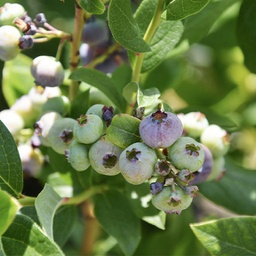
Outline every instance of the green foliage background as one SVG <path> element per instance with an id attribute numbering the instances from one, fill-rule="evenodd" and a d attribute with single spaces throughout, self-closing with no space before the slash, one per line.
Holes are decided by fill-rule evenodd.
<path id="1" fill-rule="evenodd" d="M 226 163 L 227 175 L 219 182 L 208 182 L 200 186 L 201 195 L 197 198 L 191 207 L 179 216 L 166 216 L 166 229 L 162 230 L 161 223 L 157 226 L 149 225 L 150 221 L 137 223 L 138 219 L 132 215 L 129 220 L 136 231 L 135 237 L 140 236 L 137 229 L 140 224 L 141 232 L 141 241 L 134 255 L 209 255 L 204 247 L 211 251 L 214 255 L 218 255 L 208 242 L 213 238 L 215 242 L 226 240 L 221 235 L 222 230 L 235 228 L 242 233 L 248 225 L 252 228 L 251 232 L 246 233 L 243 241 L 248 242 L 250 254 L 241 249 L 240 255 L 256 255 L 256 248 L 251 245 L 255 242 L 255 218 L 249 217 L 242 220 L 237 225 L 237 219 L 233 219 L 228 223 L 209 223 L 202 227 L 195 225 L 190 228 L 190 224 L 208 220 L 239 215 L 256 215 L 256 172 L 256 128 L 256 76 L 254 72 L 255 61 L 251 61 L 250 55 L 256 53 L 254 49 L 242 51 L 247 33 L 243 29 L 241 18 L 248 13 L 246 6 L 250 1 L 216 1 L 212 0 L 202 12 L 186 18 L 182 23 L 187 24 L 178 45 L 164 60 L 160 62 L 151 70 L 146 72 L 148 67 L 145 65 L 140 86 L 144 89 L 155 87 L 160 91 L 162 97 L 171 107 L 175 111 L 185 113 L 192 111 L 200 111 L 205 113 L 210 123 L 218 124 L 233 134 L 231 148 Z M 82 217 L 81 209 L 77 211 L 72 205 L 58 209 L 58 196 L 52 201 L 48 216 L 52 217 L 51 223 L 46 225 L 51 237 L 55 230 L 60 229 L 61 223 L 69 219 L 67 223 L 70 233 L 66 230 L 67 236 L 56 235 L 56 244 L 49 243 L 49 249 L 56 250 L 56 255 L 60 255 L 58 244 L 66 255 L 74 255 L 79 253 L 83 243 L 84 235 L 83 226 L 89 225 Z M 23 64 L 28 66 L 31 60 L 25 57 L 33 58 L 39 55 L 55 55 L 59 40 L 52 40 L 44 44 L 35 45 L 32 49 L 23 52 L 24 56 L 5 64 L 10 74 L 5 74 L 9 87 L 2 83 L 5 96 L 0 92 L 0 110 L 5 109 L 34 85 L 30 78 L 20 87 L 18 72 L 23 76 L 29 72 L 20 68 Z M 74 14 L 74 8 L 73 1 L 40 1 L 26 0 L 21 3 L 32 17 L 42 10 L 51 24 L 66 32 L 72 33 Z M 92 175 L 94 184 L 102 184 L 102 177 L 88 173 L 75 174 L 73 170 L 59 170 L 58 165 L 65 161 L 50 149 L 49 156 L 52 160 L 53 165 L 44 181 L 53 186 L 76 185 L 77 193 L 82 191 L 85 186 L 91 182 Z M 129 237 L 130 243 L 135 248 L 128 248 L 122 244 L 122 235 L 130 236 L 129 227 L 124 227 L 128 233 L 120 234 L 108 227 L 99 231 L 99 237 L 94 246 L 94 255 L 123 255 L 122 248 L 128 255 L 137 247 L 136 238 Z M 125 199 L 118 193 L 115 201 L 111 195 L 107 194 L 105 200 L 106 205 L 98 203 L 101 199 L 101 195 L 94 198 L 96 206 L 96 216 L 99 221 L 116 221 L 121 228 L 127 216 L 118 215 L 121 219 L 111 217 L 111 209 L 120 205 Z M 23 215 L 19 217 L 12 215 L 8 218 L 10 222 L 14 219 L 14 225 L 18 218 L 24 218 L 27 226 L 32 226 L 35 233 L 40 232 L 37 225 L 32 221 L 36 208 L 26 208 L 22 209 L 32 219 L 28 219 Z M 64 66 L 68 68 L 68 48 L 66 48 L 61 60 Z M 14 214 L 16 208 L 16 202 L 9 199 L 4 199 L 7 204 L 11 203 Z M 4 234 L 2 243 L 8 243 L 10 231 Z M 48 198 L 51 193 L 45 188 L 40 196 Z M 52 179 L 51 175 L 57 170 L 58 179 Z M 239 246 L 233 239 L 231 234 L 232 247 Z M 244 6 L 244 13 L 239 14 L 242 2 Z M 143 195 L 143 189 L 139 187 L 137 193 Z M 133 7 L 135 10 L 140 1 L 135 1 Z M 107 176 L 103 183 L 111 184 Z M 131 202 L 131 206 L 137 209 L 136 202 Z M 175 21 L 173 25 L 179 30 L 179 24 Z M 0 70 L 4 68 L 4 63 L 0 61 Z M 254 237 L 254 241 L 245 240 L 250 237 Z M 38 253 L 42 253 L 43 249 L 39 246 Z M 141 212 L 132 211 L 140 217 Z M 199 242 L 196 237 L 200 238 L 204 246 Z M 119 180 L 115 180 L 115 185 L 119 185 Z M 136 19 L 141 19 L 139 12 Z M 123 109 L 122 102 L 117 102 Z M 209 233 L 210 238 L 204 242 Z M 18 75 L 12 77 L 13 72 Z M 64 215 L 58 214 L 62 210 Z M 0 242 L 0 256 L 2 246 Z M 60 178 L 63 182 L 58 184 Z M 105 205 L 113 207 L 108 209 Z M 224 253 L 220 255 L 233 255 Z M 6 198 L 5 194 L 0 198 Z M 119 237 L 119 245 L 116 244 Z M 212 230 L 217 232 L 213 235 Z"/>

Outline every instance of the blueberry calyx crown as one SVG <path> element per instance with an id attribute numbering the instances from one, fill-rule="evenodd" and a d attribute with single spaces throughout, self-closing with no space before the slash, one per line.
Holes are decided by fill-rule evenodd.
<path id="1" fill-rule="evenodd" d="M 156 112 L 151 114 L 151 119 L 153 123 L 155 123 L 159 124 L 165 121 L 166 121 L 167 115 L 166 113 L 161 111 L 162 110 L 157 110 Z"/>
<path id="2" fill-rule="evenodd" d="M 68 143 L 72 141 L 73 137 L 73 132 L 72 130 L 64 129 L 60 134 L 59 136 L 62 140 L 64 143 Z"/>
<path id="3" fill-rule="evenodd" d="M 185 148 L 186 149 L 186 153 L 191 156 L 193 155 L 195 156 L 199 156 L 200 147 L 193 144 L 193 143 L 191 144 L 187 144 Z"/>
<path id="4" fill-rule="evenodd" d="M 133 149 L 129 151 L 128 149 L 126 152 L 126 157 L 129 161 L 134 162 L 136 162 L 140 159 L 138 158 L 141 153 L 142 152 L 135 149 L 137 148 L 133 148 Z"/>
<path id="5" fill-rule="evenodd" d="M 88 121 L 88 119 L 86 115 L 80 115 L 80 117 L 76 119 L 79 125 L 81 125 L 81 126 L 86 124 Z"/>
<path id="6" fill-rule="evenodd" d="M 112 168 L 116 165 L 117 161 L 117 156 L 113 154 L 106 154 L 103 158 L 103 166 L 106 168 Z"/>

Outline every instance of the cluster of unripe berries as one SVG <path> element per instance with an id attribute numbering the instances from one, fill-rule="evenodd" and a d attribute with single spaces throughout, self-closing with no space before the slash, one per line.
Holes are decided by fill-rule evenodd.
<path id="1" fill-rule="evenodd" d="M 195 185 L 208 179 L 217 178 L 224 169 L 223 165 L 216 164 L 226 153 L 228 149 L 228 142 L 226 136 L 226 132 L 216 125 L 209 125 L 207 120 L 202 113 L 194 112 L 178 116 L 173 113 L 159 110 L 142 119 L 139 126 L 139 132 L 141 140 L 123 149 L 108 139 L 108 128 L 114 115 L 114 109 L 100 104 L 95 104 L 77 119 L 62 116 L 55 112 L 46 112 L 36 123 L 36 133 L 39 137 L 42 144 L 50 147 L 58 153 L 66 156 L 67 160 L 76 171 L 84 171 L 91 167 L 100 174 L 111 176 L 121 174 L 126 181 L 134 185 L 138 185 L 149 181 L 152 198 L 152 202 L 155 207 L 168 213 L 179 213 L 190 205 L 198 189 Z"/>

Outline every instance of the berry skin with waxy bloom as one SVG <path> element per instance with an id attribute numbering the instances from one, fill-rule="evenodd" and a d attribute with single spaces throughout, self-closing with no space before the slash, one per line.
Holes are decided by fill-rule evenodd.
<path id="1" fill-rule="evenodd" d="M 60 61 L 57 61 L 54 57 L 48 56 L 39 56 L 34 59 L 31 66 L 31 73 L 35 79 L 35 83 L 44 87 L 53 87 L 60 86 L 62 83 L 64 79 L 64 70 L 62 65 Z"/>
<path id="2" fill-rule="evenodd" d="M 69 148 L 65 151 L 65 155 L 68 161 L 71 165 L 76 171 L 84 171 L 90 167 L 90 163 L 88 155 L 88 146 L 84 144 L 82 144 L 78 142 L 74 139 L 69 146 Z"/>
<path id="3" fill-rule="evenodd" d="M 6 25 L 10 25 L 12 24 L 14 19 L 17 18 L 22 18 L 25 14 L 26 13 L 24 7 L 21 5 L 17 3 L 5 3 L 4 6 L 0 7 L 0 24 L 1 26 Z"/>
<path id="4" fill-rule="evenodd" d="M 157 160 L 157 156 L 154 150 L 143 143 L 139 142 L 132 144 L 125 149 L 121 154 L 119 160 L 119 168 L 122 174 L 126 181 L 132 184 L 137 185 L 142 183 L 147 180 L 151 177 L 153 173 L 155 168 L 155 164 Z"/>
<path id="5" fill-rule="evenodd" d="M 117 146 L 112 143 L 111 141 L 107 140 L 105 136 L 102 136 L 99 140 L 92 145 L 89 151 L 89 158 L 92 168 L 97 172 L 101 174 L 111 176 L 116 175 L 120 173 L 118 162 L 119 162 L 119 157 L 123 150 Z"/>
<path id="6" fill-rule="evenodd" d="M 47 139 L 51 148 L 56 152 L 63 155 L 65 154 L 65 150 L 68 149 L 69 146 L 73 139 L 73 128 L 76 122 L 74 119 L 65 117 L 67 118 L 63 118 L 57 119 L 51 127 L 48 134 Z"/>
<path id="7" fill-rule="evenodd" d="M 86 144 L 90 144 L 93 143 L 100 138 L 103 133 L 104 129 L 103 123 L 102 119 L 98 116 L 96 115 L 91 114 L 87 115 L 81 115 L 77 120 L 74 126 L 74 135 L 78 142 Z"/>
<path id="8" fill-rule="evenodd" d="M 159 110 L 149 116 L 148 116 L 141 121 L 139 129 L 140 135 L 144 143 L 153 148 L 165 148 L 170 146 L 182 135 L 183 129 L 182 124 L 179 118 L 174 114 L 170 112 L 163 112 Z"/>
<path id="9" fill-rule="evenodd" d="M 19 40 L 21 36 L 21 34 L 19 30 L 16 27 L 8 25 L 3 25 L 5 26 L 0 27 L 0 58 L 2 61 L 6 61 L 14 59 L 20 52 L 21 50 L 19 47 Z"/>
<path id="10" fill-rule="evenodd" d="M 170 214 L 177 213 L 175 214 L 180 214 L 182 210 L 183 210 L 189 207 L 192 202 L 192 197 L 184 192 L 179 186 L 175 185 L 175 189 L 173 190 L 172 186 L 165 186 L 160 192 L 153 195 L 152 198 L 152 204 L 158 209 Z"/>
<path id="11" fill-rule="evenodd" d="M 204 151 L 201 143 L 199 143 L 192 138 L 188 137 L 180 137 L 169 149 L 169 150 L 168 154 L 169 158 L 175 167 L 181 170 L 183 169 L 187 169 L 192 172 L 198 171 L 201 167 L 203 165 L 204 159 Z"/>

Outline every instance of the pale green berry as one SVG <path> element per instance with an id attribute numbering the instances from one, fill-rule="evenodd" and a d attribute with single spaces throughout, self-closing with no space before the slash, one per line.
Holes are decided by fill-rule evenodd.
<path id="1" fill-rule="evenodd" d="M 81 115 L 77 120 L 74 127 L 74 135 L 78 142 L 88 144 L 94 143 L 97 140 L 103 135 L 103 122 L 99 116 L 91 114 L 87 115 Z"/>
<path id="2" fill-rule="evenodd" d="M 103 136 L 91 146 L 89 153 L 89 157 L 91 165 L 95 171 L 101 174 L 111 176 L 116 175 L 120 172 L 118 163 L 119 161 L 119 157 L 122 152 L 122 149 L 112 143 L 111 141 L 107 140 L 105 136 Z"/>
<path id="3" fill-rule="evenodd" d="M 6 61 L 14 59 L 20 52 L 19 44 L 19 40 L 21 36 L 21 34 L 19 30 L 16 27 L 8 25 L 3 25 L 5 26 L 0 27 L 0 59 L 4 61 Z"/>
<path id="4" fill-rule="evenodd" d="M 42 107 L 42 112 L 44 113 L 52 111 L 56 112 L 63 116 L 67 115 L 69 113 L 70 109 L 70 103 L 69 98 L 63 95 L 61 96 L 53 97 L 48 99 L 44 104 Z"/>
<path id="5" fill-rule="evenodd" d="M 121 154 L 119 160 L 119 168 L 121 173 L 127 182 L 136 185 L 141 184 L 147 180 L 152 176 L 155 169 L 155 165 L 157 161 L 157 156 L 154 150 L 143 143 L 139 142 L 132 144 L 125 149 Z"/>
<path id="6" fill-rule="evenodd" d="M 31 145 L 27 144 L 21 144 L 17 147 L 18 149 L 19 154 L 21 161 L 23 170 L 25 177 L 26 175 L 30 176 L 37 177 L 39 174 L 44 162 L 44 158 L 42 153 L 41 152 L 38 148 L 34 149 L 33 149 Z"/>
<path id="7" fill-rule="evenodd" d="M 9 109 L 5 109 L 0 112 L 0 119 L 4 124 L 12 135 L 15 137 L 19 132 L 23 127 L 24 129 L 24 121 L 20 114 L 19 115 L 16 111 Z"/>
<path id="8" fill-rule="evenodd" d="M 61 118 L 56 120 L 53 124 L 50 129 L 47 137 L 47 141 L 49 142 L 51 148 L 56 152 L 60 154 L 65 154 L 65 150 L 68 149 L 69 146 L 73 139 L 73 130 L 75 123 L 76 125 L 76 120 L 69 118 L 65 117 L 67 118 Z"/>
<path id="9" fill-rule="evenodd" d="M 225 170 L 225 159 L 224 157 L 220 157 L 218 158 L 214 158 L 213 161 L 212 171 L 211 172 L 207 179 L 207 181 L 215 180 L 219 180 L 223 177 Z"/>
<path id="10" fill-rule="evenodd" d="M 202 132 L 200 139 L 202 144 L 209 148 L 210 152 L 211 151 L 214 158 L 218 158 L 223 156 L 228 152 L 229 146 L 230 145 L 228 135 L 226 131 L 219 126 L 214 124 L 209 126 Z"/>
<path id="11" fill-rule="evenodd" d="M 74 139 L 69 146 L 68 150 L 65 153 L 66 156 L 68 161 L 71 165 L 76 171 L 84 171 L 90 167 L 90 163 L 88 155 L 88 146 L 84 144 L 82 144 L 78 142 Z"/>
<path id="12" fill-rule="evenodd" d="M 199 143 L 192 138 L 188 137 L 181 137 L 169 148 L 169 152 L 168 154 L 169 158 L 175 167 L 181 170 L 183 169 L 187 169 L 192 172 L 194 172 L 200 169 L 203 164 L 204 160 L 204 151 L 201 143 Z"/>
<path id="13" fill-rule="evenodd" d="M 91 114 L 93 114 L 99 116 L 101 119 L 102 117 L 102 110 L 104 106 L 103 104 L 95 104 L 90 107 L 89 108 L 86 112 L 86 115 Z"/>
<path id="14" fill-rule="evenodd" d="M 152 198 L 152 204 L 158 209 L 170 214 L 177 213 L 175 214 L 180 214 L 182 210 L 188 208 L 191 204 L 193 200 L 191 196 L 185 193 L 179 186 L 175 185 L 174 189 L 170 186 L 165 186 L 160 192 L 153 195 Z"/>
<path id="15" fill-rule="evenodd" d="M 20 18 L 24 16 L 26 12 L 23 6 L 17 3 L 5 3 L 3 7 L 0 8 L 0 25 L 11 25 L 13 22 L 15 18 Z"/>
<path id="16" fill-rule="evenodd" d="M 199 112 L 191 112 L 184 115 L 183 127 L 185 131 L 188 136 L 196 137 L 200 137 L 200 136 L 205 129 L 209 126 L 209 123 L 207 119 L 203 113 Z"/>
<path id="17" fill-rule="evenodd" d="M 45 146 L 50 146 L 50 144 L 48 140 L 48 135 L 51 128 L 56 121 L 57 120 L 62 118 L 60 114 L 56 112 L 48 112 L 41 116 L 39 120 L 34 124 L 36 134 L 39 136 L 41 143 Z"/>

